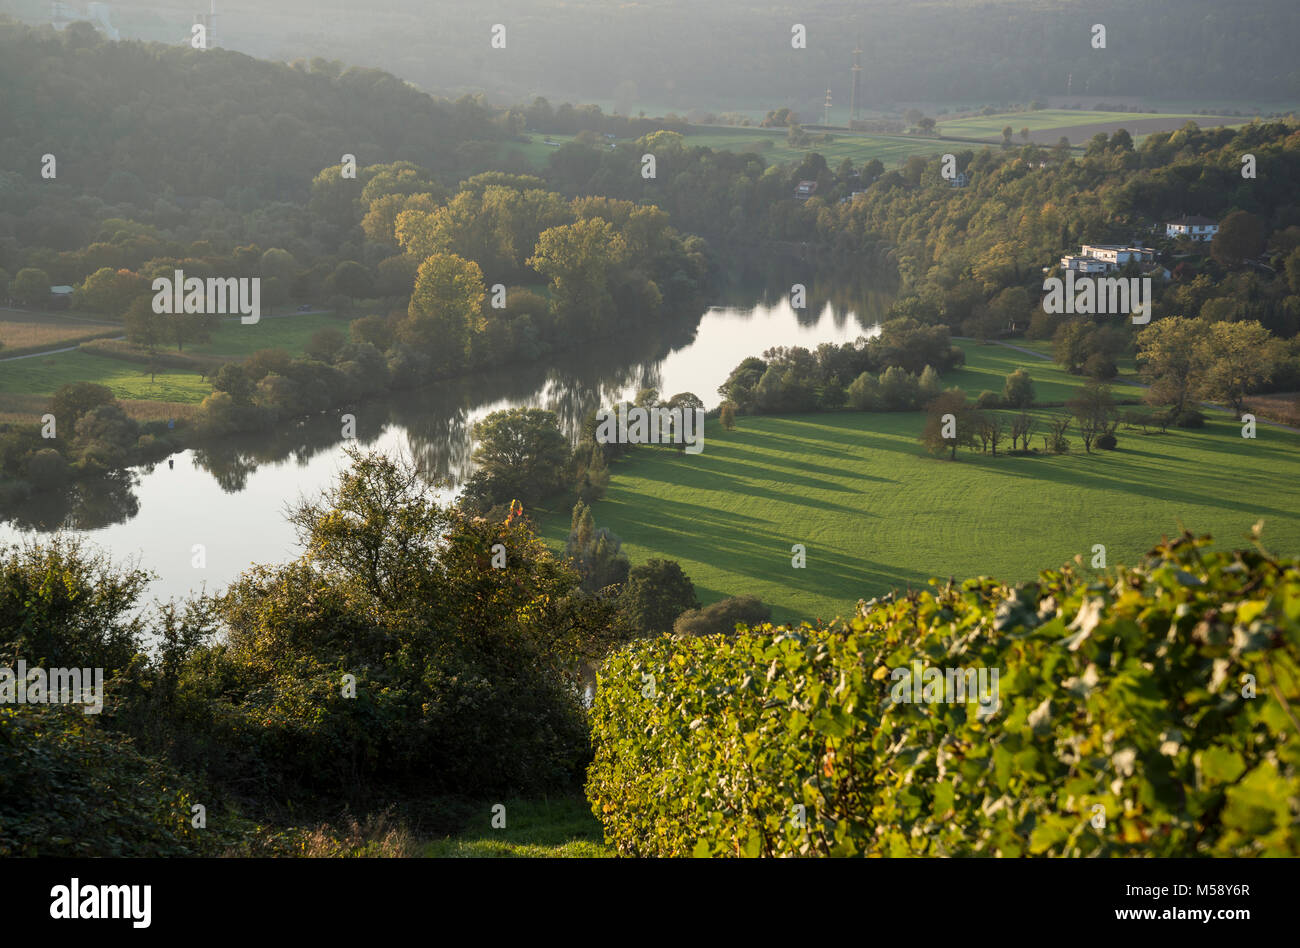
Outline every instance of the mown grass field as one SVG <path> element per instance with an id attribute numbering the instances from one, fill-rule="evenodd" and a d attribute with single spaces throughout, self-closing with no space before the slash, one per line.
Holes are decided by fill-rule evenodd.
<path id="1" fill-rule="evenodd" d="M 1152 119 L 1169 121 L 1175 129 L 1189 120 L 1212 120 L 1213 117 L 1171 113 L 1144 113 L 1062 109 L 1043 109 L 1045 110 L 1002 113 L 985 116 L 981 115 L 960 118 L 936 117 L 937 126 L 943 134 L 953 136 L 1001 139 L 1002 129 L 1010 124 L 1014 131 L 1013 141 L 1020 143 L 1019 131 L 1023 128 L 1029 128 L 1031 132 L 1111 122 L 1121 123 Z"/>
<path id="2" fill-rule="evenodd" d="M 992 456 L 960 450 L 956 463 L 929 457 L 917 441 L 925 419 L 921 413 L 842 413 L 740 417 L 732 433 L 710 422 L 703 453 L 693 457 L 647 446 L 614 467 L 610 491 L 593 507 L 596 523 L 619 535 L 634 565 L 656 556 L 677 560 L 692 578 L 702 603 L 748 592 L 773 606 L 776 620 L 827 618 L 851 612 L 857 600 L 941 578 L 990 575 L 1009 580 L 1026 579 L 1081 554 L 1088 565 L 1094 544 L 1104 544 L 1109 564 L 1133 561 L 1180 524 L 1234 546 L 1257 519 L 1265 520 L 1265 539 L 1278 554 L 1300 554 L 1300 435 L 1261 426 L 1256 441 L 1243 440 L 1239 425 L 1216 413 L 1206 428 L 1147 435 L 1120 427 L 1118 450 L 1088 455 L 1072 430 L 1070 455 Z M 1022 364 L 1036 381 L 1040 400 L 1069 397 L 1069 375 L 1011 350 L 968 345 L 970 366 L 946 379 L 977 392 Z M 568 531 L 567 518 L 557 514 L 540 525 L 548 544 L 561 549 Z M 807 567 L 793 569 L 791 546 L 806 546 Z M 1042 422 L 1033 439 L 1041 451 Z"/>
<path id="3" fill-rule="evenodd" d="M 834 167 L 847 156 L 859 165 L 875 157 L 890 168 L 914 154 L 927 155 L 938 154 L 945 150 L 943 143 L 936 139 L 928 138 L 832 132 L 833 142 L 815 144 L 807 148 L 792 148 L 786 142 L 787 134 L 785 129 L 748 128 L 739 126 L 694 126 L 684 142 L 689 146 L 706 146 L 716 150 L 755 151 L 770 164 L 801 160 L 810 152 L 818 152 Z"/>
<path id="4" fill-rule="evenodd" d="M 196 405 L 211 392 L 211 385 L 196 373 L 169 368 L 159 371 L 152 383 L 145 365 L 86 351 L 70 351 L 0 363 L 0 412 L 12 416 L 12 420 L 32 420 L 32 405 L 54 393 L 62 384 L 86 381 L 107 385 L 119 399 L 130 402 L 132 416 L 144 418 L 161 414 L 176 417 L 178 405 Z M 347 334 L 349 319 L 327 312 L 264 318 L 256 324 L 244 325 L 237 320 L 222 320 L 207 343 L 186 345 L 185 354 L 242 360 L 259 349 L 280 348 L 299 356 L 314 333 L 322 328 L 335 328 Z M 150 411 L 149 401 L 168 407 Z"/>
<path id="5" fill-rule="evenodd" d="M 81 351 L 73 351 L 0 363 L 0 392 L 18 395 L 51 395 L 64 384 L 87 381 L 105 384 L 119 399 L 144 399 L 167 402 L 198 403 L 211 391 L 211 385 L 197 374 L 172 370 L 160 371 L 152 383 L 146 366 Z"/>
<path id="6" fill-rule="evenodd" d="M 331 312 L 295 314 L 281 317 L 264 316 L 255 324 L 245 325 L 236 320 L 223 320 L 212 334 L 209 342 L 187 346 L 186 351 L 193 354 L 225 357 L 244 358 L 261 349 L 276 348 L 284 349 L 292 355 L 300 355 L 314 333 L 325 328 L 337 329 L 347 336 L 349 323 L 354 317 L 341 317 Z"/>

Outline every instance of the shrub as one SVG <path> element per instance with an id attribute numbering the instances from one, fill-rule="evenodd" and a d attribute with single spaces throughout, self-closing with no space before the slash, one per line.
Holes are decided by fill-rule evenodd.
<path id="1" fill-rule="evenodd" d="M 693 609 L 682 613 L 673 625 L 674 634 L 694 635 L 731 634 L 735 632 L 737 624 L 752 626 L 771 620 L 771 609 L 754 596 L 727 597 L 702 609 Z"/>
<path id="2" fill-rule="evenodd" d="M 1096 443 L 1098 448 L 1108 450 L 1115 450 L 1117 445 L 1117 440 L 1114 434 L 1107 433 L 1102 435 L 1098 438 Z"/>
<path id="3" fill-rule="evenodd" d="M 69 467 L 62 455 L 52 448 L 44 448 L 33 453 L 26 463 L 26 477 L 37 490 L 54 490 L 65 486 L 69 478 Z"/>
<path id="4" fill-rule="evenodd" d="M 1092 379 L 1105 380 L 1113 379 L 1118 373 L 1117 363 L 1113 357 L 1105 353 L 1098 352 L 1091 355 L 1086 359 L 1083 365 L 1083 373 Z"/>
<path id="5" fill-rule="evenodd" d="M 996 393 L 989 390 L 983 390 L 976 399 L 976 409 L 983 410 L 997 409 L 1002 407 L 1002 398 Z"/>
<path id="6" fill-rule="evenodd" d="M 1174 420 L 1174 425 L 1179 428 L 1190 429 L 1195 429 L 1204 428 L 1206 421 L 1205 415 L 1200 411 L 1193 409 L 1188 409 L 1179 414 Z"/>
<path id="7" fill-rule="evenodd" d="M 1033 405 L 1035 394 L 1033 380 L 1024 369 L 1018 369 L 1006 377 L 1003 391 L 1002 400 L 1006 407 L 1013 408 L 1027 408 Z"/>
<path id="8" fill-rule="evenodd" d="M 1135 568 L 1115 569 L 1104 583 L 1066 566 L 1014 587 L 984 578 L 860 604 L 854 619 L 822 629 L 766 627 L 738 636 L 664 637 L 627 646 L 605 663 L 592 712 L 595 757 L 588 776 L 588 797 L 610 840 L 623 854 L 694 855 L 1294 856 L 1300 853 L 1300 831 L 1291 804 L 1300 792 L 1300 747 L 1289 708 L 1300 702 L 1300 560 L 1279 561 L 1260 550 L 1209 551 L 1209 538 L 1186 534 L 1158 546 Z M 997 699 L 979 705 L 952 700 L 949 681 L 922 673 L 924 705 L 910 702 L 913 665 L 999 670 Z M 1091 820 L 1103 811 L 1107 828 L 1094 830 Z"/>
<path id="9" fill-rule="evenodd" d="M 203 842 L 217 842 L 210 833 L 191 828 L 191 796 L 167 767 L 136 752 L 128 740 L 102 732 L 79 708 L 0 707 L 0 856 L 85 857 L 181 856 L 199 854 Z"/>

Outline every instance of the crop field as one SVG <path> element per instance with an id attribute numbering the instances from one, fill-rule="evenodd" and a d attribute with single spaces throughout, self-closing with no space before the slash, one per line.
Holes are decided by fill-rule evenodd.
<path id="1" fill-rule="evenodd" d="M 88 339 L 121 332 L 120 325 L 62 314 L 49 314 L 0 308 L 0 360 L 15 352 L 40 347 L 54 348 L 72 345 Z"/>

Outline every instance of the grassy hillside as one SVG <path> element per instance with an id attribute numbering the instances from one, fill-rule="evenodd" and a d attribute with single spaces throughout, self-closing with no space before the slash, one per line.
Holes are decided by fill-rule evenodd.
<path id="1" fill-rule="evenodd" d="M 1094 544 L 1105 544 L 1109 563 L 1132 562 L 1159 534 L 1177 532 L 1180 522 L 1232 545 L 1261 517 L 1267 542 L 1280 554 L 1300 553 L 1300 435 L 1261 427 L 1257 441 L 1242 440 L 1239 426 L 1218 415 L 1204 430 L 1145 435 L 1120 427 L 1118 451 L 1086 455 L 1077 436 L 1069 434 L 1075 451 L 1063 456 L 994 457 L 962 451 L 956 463 L 930 458 L 919 445 L 922 413 L 844 413 L 740 417 L 736 431 L 726 432 L 716 422 L 707 426 L 704 453 L 693 458 L 646 447 L 615 467 L 608 495 L 593 507 L 596 522 L 619 535 L 634 564 L 655 556 L 678 560 L 692 578 L 703 603 L 748 592 L 773 605 L 776 620 L 831 617 L 851 610 L 856 600 L 939 577 L 988 575 L 1027 580 L 1045 566 L 1082 554 L 1089 562 Z M 1022 364 L 1035 378 L 1041 399 L 1068 398 L 1069 378 L 1054 367 L 1008 350 L 970 346 L 970 367 L 948 378 L 975 393 Z M 568 521 L 559 515 L 541 525 L 546 541 L 559 548 L 567 535 Z M 791 547 L 798 542 L 807 548 L 807 568 L 791 568 Z M 1042 423 L 1034 439 L 1041 449 Z"/>

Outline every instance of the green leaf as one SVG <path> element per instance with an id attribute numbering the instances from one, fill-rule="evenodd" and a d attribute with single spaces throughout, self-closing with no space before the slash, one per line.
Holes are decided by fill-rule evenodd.
<path id="1" fill-rule="evenodd" d="M 1198 754 L 1197 763 L 1202 779 L 1209 784 L 1233 783 L 1244 773 L 1246 766 L 1240 754 L 1230 749 L 1219 747 L 1210 747 Z"/>

